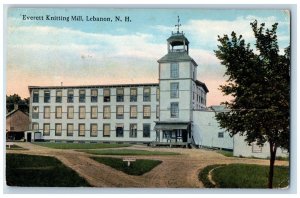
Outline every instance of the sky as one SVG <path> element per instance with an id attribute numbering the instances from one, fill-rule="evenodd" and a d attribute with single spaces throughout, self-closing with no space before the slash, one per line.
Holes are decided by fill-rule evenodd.
<path id="1" fill-rule="evenodd" d="M 190 56 L 198 63 L 198 71 L 197 78 L 206 84 L 209 90 L 207 97 L 207 105 L 217 105 L 229 99 L 219 90 L 219 86 L 224 84 L 227 78 L 224 74 L 225 68 L 216 57 L 213 50 L 217 50 L 218 40 L 218 35 L 230 34 L 234 31 L 240 35 L 255 49 L 253 32 L 250 25 L 255 19 L 269 27 L 276 22 L 279 23 L 277 32 L 279 45 L 281 54 L 290 43 L 290 15 L 288 11 L 271 9 L 267 10 L 231 9 L 217 9 L 213 10 L 203 9 L 137 9 L 63 8 L 9 8 L 7 17 L 6 84 L 7 95 L 18 94 L 23 98 L 29 96 L 28 86 L 44 86 L 65 85 L 91 85 L 114 84 L 145 83 L 158 83 L 158 65 L 157 61 L 167 53 L 167 44 L 166 39 L 170 36 L 172 31 L 176 31 L 177 16 L 180 16 L 180 31 L 183 31 L 190 42 Z M 84 21 L 46 20 L 46 15 L 61 17 L 82 16 Z M 85 17 L 94 17 L 112 18 L 112 21 L 87 21 Z M 118 16 L 122 21 L 114 21 Z M 124 20 L 128 15 L 130 22 Z"/>

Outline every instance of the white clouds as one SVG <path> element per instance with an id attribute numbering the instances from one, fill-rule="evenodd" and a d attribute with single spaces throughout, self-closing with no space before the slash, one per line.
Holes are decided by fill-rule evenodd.
<path id="1" fill-rule="evenodd" d="M 116 35 L 88 33 L 66 28 L 59 28 L 44 26 L 40 26 L 24 27 L 22 26 L 17 28 L 11 27 L 8 29 L 9 33 L 7 66 L 8 92 L 15 92 L 27 95 L 27 85 L 58 85 L 61 81 L 66 85 L 124 83 L 157 82 L 157 64 L 156 60 L 165 54 L 166 50 L 162 48 L 163 44 L 155 44 L 151 43 L 152 35 L 138 33 L 131 35 Z M 13 86 L 17 82 L 18 86 Z"/>
<path id="2" fill-rule="evenodd" d="M 237 35 L 242 35 L 245 40 L 250 43 L 254 41 L 254 36 L 251 28 L 250 23 L 256 20 L 260 23 L 265 23 L 266 28 L 271 28 L 273 24 L 277 22 L 279 23 L 278 30 L 278 38 L 279 42 L 288 45 L 289 37 L 289 29 L 289 21 L 279 21 L 276 16 L 262 17 L 258 17 L 254 15 L 248 15 L 246 16 L 242 16 L 230 21 L 231 20 L 213 20 L 205 19 L 201 20 L 197 19 L 193 20 L 189 20 L 187 23 L 182 26 L 182 30 L 186 33 L 192 37 L 188 38 L 193 41 L 193 45 L 197 47 L 195 48 L 210 49 L 212 50 L 217 48 L 217 41 L 218 35 L 222 36 L 225 34 L 230 35 L 233 31 L 237 33 Z M 158 25 L 159 26 L 153 26 L 153 28 L 164 33 L 169 32 L 174 28 L 170 27 Z"/>

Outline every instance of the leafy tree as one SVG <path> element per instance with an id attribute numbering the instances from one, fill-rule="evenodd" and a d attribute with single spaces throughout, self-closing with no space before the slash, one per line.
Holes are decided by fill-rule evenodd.
<path id="1" fill-rule="evenodd" d="M 233 100 L 222 103 L 227 106 L 228 111 L 219 113 L 215 116 L 221 127 L 226 129 L 232 136 L 236 134 L 245 135 L 245 140 L 249 145 L 254 142 L 261 146 L 268 141 L 270 148 L 270 157 L 269 180 L 268 187 L 272 189 L 274 166 L 277 148 L 290 149 L 289 145 L 290 135 L 290 47 L 286 47 L 284 55 L 280 55 L 278 45 L 276 32 L 278 24 L 274 24 L 271 29 L 265 29 L 265 25 L 263 22 L 259 27 L 256 20 L 251 24 L 256 40 L 256 49 L 255 53 L 250 47 L 250 43 L 246 44 L 241 35 L 237 37 L 236 33 L 232 32 L 230 39 L 227 34 L 222 37 L 218 36 L 218 40 L 220 44 L 215 52 L 216 56 L 227 69 L 225 73 L 228 78 L 225 85 L 221 85 L 220 88 L 224 95 L 229 95 L 233 96 Z"/>
<path id="2" fill-rule="evenodd" d="M 13 111 L 15 107 L 13 106 L 16 104 L 17 104 L 19 109 L 24 112 L 29 112 L 29 98 L 20 99 L 22 98 L 17 94 L 12 94 L 14 95 L 12 95 L 7 96 L 6 94 L 6 107 L 8 112 L 9 112 Z"/>

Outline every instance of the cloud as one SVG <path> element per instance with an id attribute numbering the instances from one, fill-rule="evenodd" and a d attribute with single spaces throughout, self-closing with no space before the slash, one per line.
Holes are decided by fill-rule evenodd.
<path id="1" fill-rule="evenodd" d="M 13 21 L 8 27 L 7 70 L 7 89 L 8 93 L 16 93 L 28 95 L 27 85 L 60 85 L 60 82 L 64 82 L 64 85 L 79 85 L 127 83 L 135 83 L 158 82 L 158 65 L 157 60 L 167 53 L 165 38 L 159 41 L 158 34 L 162 33 L 168 36 L 174 28 L 160 25 L 151 27 L 151 33 L 140 33 L 116 35 L 101 33 L 91 33 L 68 28 L 63 28 L 47 26 L 21 26 Z M 190 55 L 198 64 L 198 79 L 206 83 L 210 92 L 208 98 L 209 104 L 218 104 L 222 97 L 222 93 L 218 89 L 219 85 L 223 84 L 225 69 L 215 56 L 213 50 L 217 48 L 217 35 L 230 34 L 232 30 L 243 35 L 247 42 L 253 41 L 252 31 L 249 24 L 255 18 L 260 22 L 266 22 L 267 28 L 277 21 L 276 17 L 259 18 L 250 16 L 240 17 L 232 21 L 220 20 L 191 20 L 184 24 L 182 28 L 190 41 Z M 288 23 L 279 21 L 279 43 L 286 43 L 289 39 L 289 34 L 286 33 L 289 29 Z"/>
<path id="2" fill-rule="evenodd" d="M 243 37 L 247 42 L 254 43 L 254 37 L 253 32 L 251 28 L 250 23 L 256 20 L 260 23 L 265 23 L 266 28 L 271 28 L 274 23 L 278 22 L 279 24 L 277 32 L 278 32 L 278 41 L 283 44 L 287 46 L 290 38 L 286 35 L 289 35 L 289 20 L 283 21 L 279 21 L 277 17 L 273 16 L 265 17 L 258 17 L 254 15 L 249 15 L 245 16 L 240 16 L 233 20 L 220 20 L 200 19 L 196 19 L 190 20 L 182 26 L 182 30 L 188 35 L 190 41 L 193 40 L 192 44 L 195 48 L 206 49 L 210 49 L 212 50 L 217 48 L 217 43 L 218 35 L 222 36 L 225 34 L 230 35 L 234 31 L 239 35 L 243 35 Z M 163 33 L 167 33 L 175 29 L 172 27 L 158 25 L 156 26 L 152 26 L 152 28 Z"/>

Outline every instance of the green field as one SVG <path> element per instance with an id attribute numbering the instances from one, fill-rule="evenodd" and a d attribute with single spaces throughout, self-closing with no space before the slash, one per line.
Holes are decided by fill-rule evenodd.
<path id="1" fill-rule="evenodd" d="M 216 186 L 214 186 L 209 182 L 208 184 L 206 180 L 208 172 L 212 169 L 217 166 L 213 166 L 205 168 L 201 171 L 199 175 L 199 179 L 204 183 L 205 187 L 230 188 L 268 188 L 268 175 L 269 167 L 267 166 L 247 164 L 231 164 L 229 165 L 223 165 L 220 167 L 213 170 L 212 175 L 212 179 L 216 182 Z M 274 173 L 273 188 L 281 188 L 289 186 L 289 167 L 279 166 L 275 166 Z"/>
<path id="2" fill-rule="evenodd" d="M 127 149 L 116 149 L 114 150 L 77 150 L 80 151 L 85 152 L 90 154 L 101 155 L 179 155 L 179 154 L 174 152 L 170 152 L 152 151 L 143 150 Z"/>
<path id="3" fill-rule="evenodd" d="M 134 162 L 131 162 L 130 166 L 128 168 L 127 162 L 123 162 L 123 160 L 119 158 L 101 157 L 91 157 L 91 158 L 100 163 L 102 163 L 115 169 L 123 172 L 130 175 L 142 175 L 145 173 L 150 171 L 155 167 L 161 163 L 161 161 L 155 160 L 138 159 Z"/>
<path id="4" fill-rule="evenodd" d="M 41 156 L 25 155 L 21 154 L 6 154 L 6 180 L 8 186 L 16 186 L 39 187 L 71 187 L 90 186 L 87 182 L 71 169 L 63 165 L 60 161 L 55 158 L 51 157 Z"/>
<path id="5" fill-rule="evenodd" d="M 50 143 L 41 142 L 37 143 L 33 143 L 40 146 L 49 147 L 47 148 L 62 149 L 98 149 L 113 148 L 128 147 L 132 145 L 128 144 L 113 144 L 95 143 Z"/>

